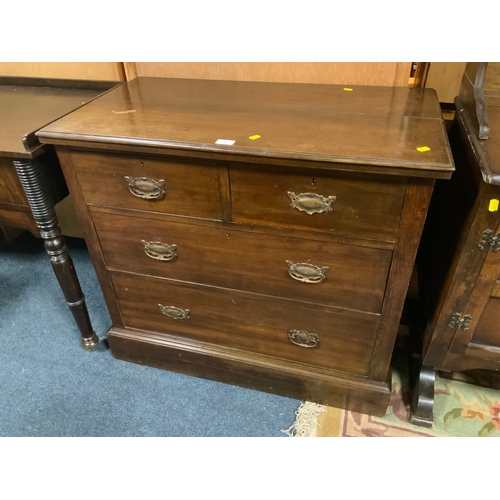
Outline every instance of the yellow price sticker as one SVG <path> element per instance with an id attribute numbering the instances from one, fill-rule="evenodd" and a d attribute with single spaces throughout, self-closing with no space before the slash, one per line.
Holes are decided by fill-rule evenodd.
<path id="1" fill-rule="evenodd" d="M 345 87 L 347 88 L 343 88 L 343 90 L 349 92 L 353 91 L 353 88 L 349 88 Z"/>
<path id="2" fill-rule="evenodd" d="M 499 200 L 497 199 L 491 199 L 489 203 L 489 210 L 490 212 L 494 212 L 498 211 L 499 205 Z"/>
<path id="3" fill-rule="evenodd" d="M 251 135 L 253 136 L 249 136 L 250 141 L 251 140 L 255 140 L 260 138 L 262 136 L 258 135 Z"/>
<path id="4" fill-rule="evenodd" d="M 424 146 L 420 147 L 416 147 L 417 151 L 422 152 L 426 152 L 431 150 L 432 149 L 427 146 Z"/>

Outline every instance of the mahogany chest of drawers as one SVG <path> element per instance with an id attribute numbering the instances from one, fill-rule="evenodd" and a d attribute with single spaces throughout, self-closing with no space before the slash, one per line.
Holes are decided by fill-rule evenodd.
<path id="1" fill-rule="evenodd" d="M 436 95 L 432 90 L 397 88 L 359 87 L 348 89 L 343 86 L 136 78 L 38 132 L 41 141 L 55 144 L 113 322 L 107 337 L 113 356 L 125 360 L 316 402 L 376 414 L 384 414 L 390 397 L 390 360 L 414 260 L 435 178 L 449 178 L 454 168 Z"/>

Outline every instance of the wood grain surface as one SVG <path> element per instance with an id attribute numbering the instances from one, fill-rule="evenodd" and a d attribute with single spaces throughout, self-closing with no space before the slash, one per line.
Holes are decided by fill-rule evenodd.
<path id="1" fill-rule="evenodd" d="M 92 80 L 105 80 L 116 81 L 125 80 L 125 75 L 123 67 L 123 63 L 119 62 L 0 62 L 0 75 L 7 76 L 17 76 L 47 78 L 73 79 Z"/>
<path id="2" fill-rule="evenodd" d="M 73 161 L 80 184 L 88 204 L 173 214 L 222 220 L 224 213 L 220 193 L 219 171 L 214 162 L 201 161 L 192 161 L 174 158 L 168 160 L 153 158 L 149 156 L 101 155 L 88 152 L 74 152 Z M 164 186 L 165 194 L 157 199 L 143 199 L 132 194 L 129 188 L 129 182 L 125 177 L 136 178 L 143 177 L 157 181 L 165 181 Z"/>
<path id="3" fill-rule="evenodd" d="M 406 191 L 406 179 L 402 177 L 388 178 L 366 174 L 361 180 L 359 175 L 340 172 L 329 174 L 318 172 L 291 172 L 285 176 L 277 170 L 269 168 L 230 168 L 233 220 L 234 222 L 296 228 L 328 232 L 344 236 L 387 241 L 395 241 Z M 331 211 L 309 215 L 290 206 L 291 202 L 288 191 L 296 194 L 309 193 L 324 197 L 335 196 L 335 200 L 331 204 Z"/>
<path id="4" fill-rule="evenodd" d="M 28 203 L 11 159 L 5 158 L 0 158 L 0 203 L 22 205 L 28 207 Z"/>
<path id="5" fill-rule="evenodd" d="M 138 76 L 170 78 L 182 78 L 224 80 L 302 83 L 339 84 L 352 85 L 408 86 L 411 67 L 411 63 L 406 62 L 385 62 L 380 63 L 372 62 L 265 62 L 179 62 L 175 63 L 161 62 L 138 62 L 134 63 L 126 63 L 127 76 L 129 80 Z"/>
<path id="6" fill-rule="evenodd" d="M 168 280 L 111 272 L 112 278 L 126 327 L 173 334 L 188 338 L 291 361 L 359 375 L 367 375 L 371 356 L 371 350 L 380 316 L 343 311 L 314 304 L 258 295 L 234 290 L 176 282 Z M 319 335 L 319 345 L 315 348 L 305 348 L 290 343 L 287 333 L 290 329 L 303 330 Z M 190 310 L 190 319 L 173 319 L 161 314 L 159 304 Z"/>
<path id="7" fill-rule="evenodd" d="M 395 174 L 407 168 L 425 170 L 427 176 L 450 175 L 453 169 L 440 110 L 434 91 L 427 89 L 357 87 L 347 93 L 343 86 L 170 79 L 154 78 L 138 78 L 116 89 L 36 133 L 43 140 L 74 140 L 86 143 L 132 145 L 231 154 L 242 154 L 277 159 L 281 158 L 393 167 Z M 216 144 L 219 139 L 235 141 L 234 145 Z M 423 152 L 416 148 L 427 147 Z"/>
<path id="8" fill-rule="evenodd" d="M 81 106 L 113 86 L 112 84 L 106 83 L 95 88 L 93 84 L 73 81 L 70 85 L 60 82 L 36 79 L 18 79 L 0 78 L 0 156 L 12 158 L 30 158 L 39 153 L 42 149 L 38 140 L 34 135 L 37 130 Z"/>
<path id="9" fill-rule="evenodd" d="M 426 88 L 431 88 L 435 90 L 441 103 L 452 103 L 459 92 L 460 86 L 465 68 L 466 64 L 465 62 L 431 62 L 428 72 L 426 83 Z"/>
<path id="10" fill-rule="evenodd" d="M 218 381 L 306 401 L 315 401 L 320 404 L 336 406 L 358 412 L 383 416 L 386 411 L 391 392 L 391 382 L 389 378 L 382 383 L 367 379 L 350 377 L 340 373 L 329 370 L 314 369 L 276 358 L 253 355 L 246 351 L 233 349 L 168 334 L 155 334 L 138 330 L 112 327 L 108 333 L 107 337 L 113 356 L 118 359 Z"/>
<path id="11" fill-rule="evenodd" d="M 252 292 L 368 312 L 379 313 L 384 295 L 387 275 L 392 256 L 392 251 L 315 241 L 299 237 L 283 237 L 270 230 L 266 233 L 248 232 L 243 228 L 208 228 L 193 224 L 156 221 L 136 217 L 113 215 L 93 211 L 92 218 L 98 233 L 107 269 L 126 271 L 203 284 L 208 283 L 221 287 L 235 288 Z M 288 272 L 287 261 L 313 264 L 319 267 L 327 266 L 326 280 L 316 283 L 303 283 L 291 277 Z M 142 241 L 164 243 L 177 246 L 177 257 L 171 261 L 158 261 L 146 255 Z"/>

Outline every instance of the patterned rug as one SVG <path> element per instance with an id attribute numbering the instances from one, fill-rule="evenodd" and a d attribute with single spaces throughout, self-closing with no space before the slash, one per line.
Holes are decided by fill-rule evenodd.
<path id="1" fill-rule="evenodd" d="M 434 413 L 434 425 L 431 429 L 413 425 L 409 422 L 410 412 L 409 406 L 410 396 L 407 367 L 405 352 L 399 352 L 392 364 L 393 382 L 391 399 L 386 415 L 382 417 L 375 417 L 331 407 L 324 407 L 307 403 L 299 408 L 294 426 L 283 432 L 291 436 L 346 437 L 500 437 L 500 390 L 482 387 L 456 380 L 449 380 L 436 375 Z"/>

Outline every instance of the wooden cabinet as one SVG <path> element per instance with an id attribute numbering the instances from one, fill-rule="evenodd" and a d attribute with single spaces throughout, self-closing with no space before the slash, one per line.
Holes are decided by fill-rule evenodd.
<path id="1" fill-rule="evenodd" d="M 490 130 L 488 139 L 480 141 L 478 123 L 470 114 L 478 108 L 464 104 L 462 93 L 455 101 L 457 112 L 449 135 L 457 170 L 450 181 L 437 183 L 422 241 L 418 262 L 421 286 L 421 294 L 424 299 L 424 334 L 421 365 L 415 375 L 412 414 L 413 423 L 431 427 L 433 418 L 434 382 L 436 370 L 451 372 L 474 370 L 500 370 L 500 364 L 500 180 L 500 110 L 498 95 L 486 96 L 485 102 Z M 464 78 L 467 90 L 470 86 L 467 74 Z"/>
<path id="2" fill-rule="evenodd" d="M 362 87 L 346 90 L 343 86 L 138 78 L 43 129 L 38 135 L 42 141 L 55 145 L 73 197 L 113 322 L 107 336 L 113 356 L 121 359 L 306 400 L 383 415 L 390 398 L 390 360 L 414 260 L 435 178 L 449 178 L 454 169 L 435 93 L 424 89 Z"/>

